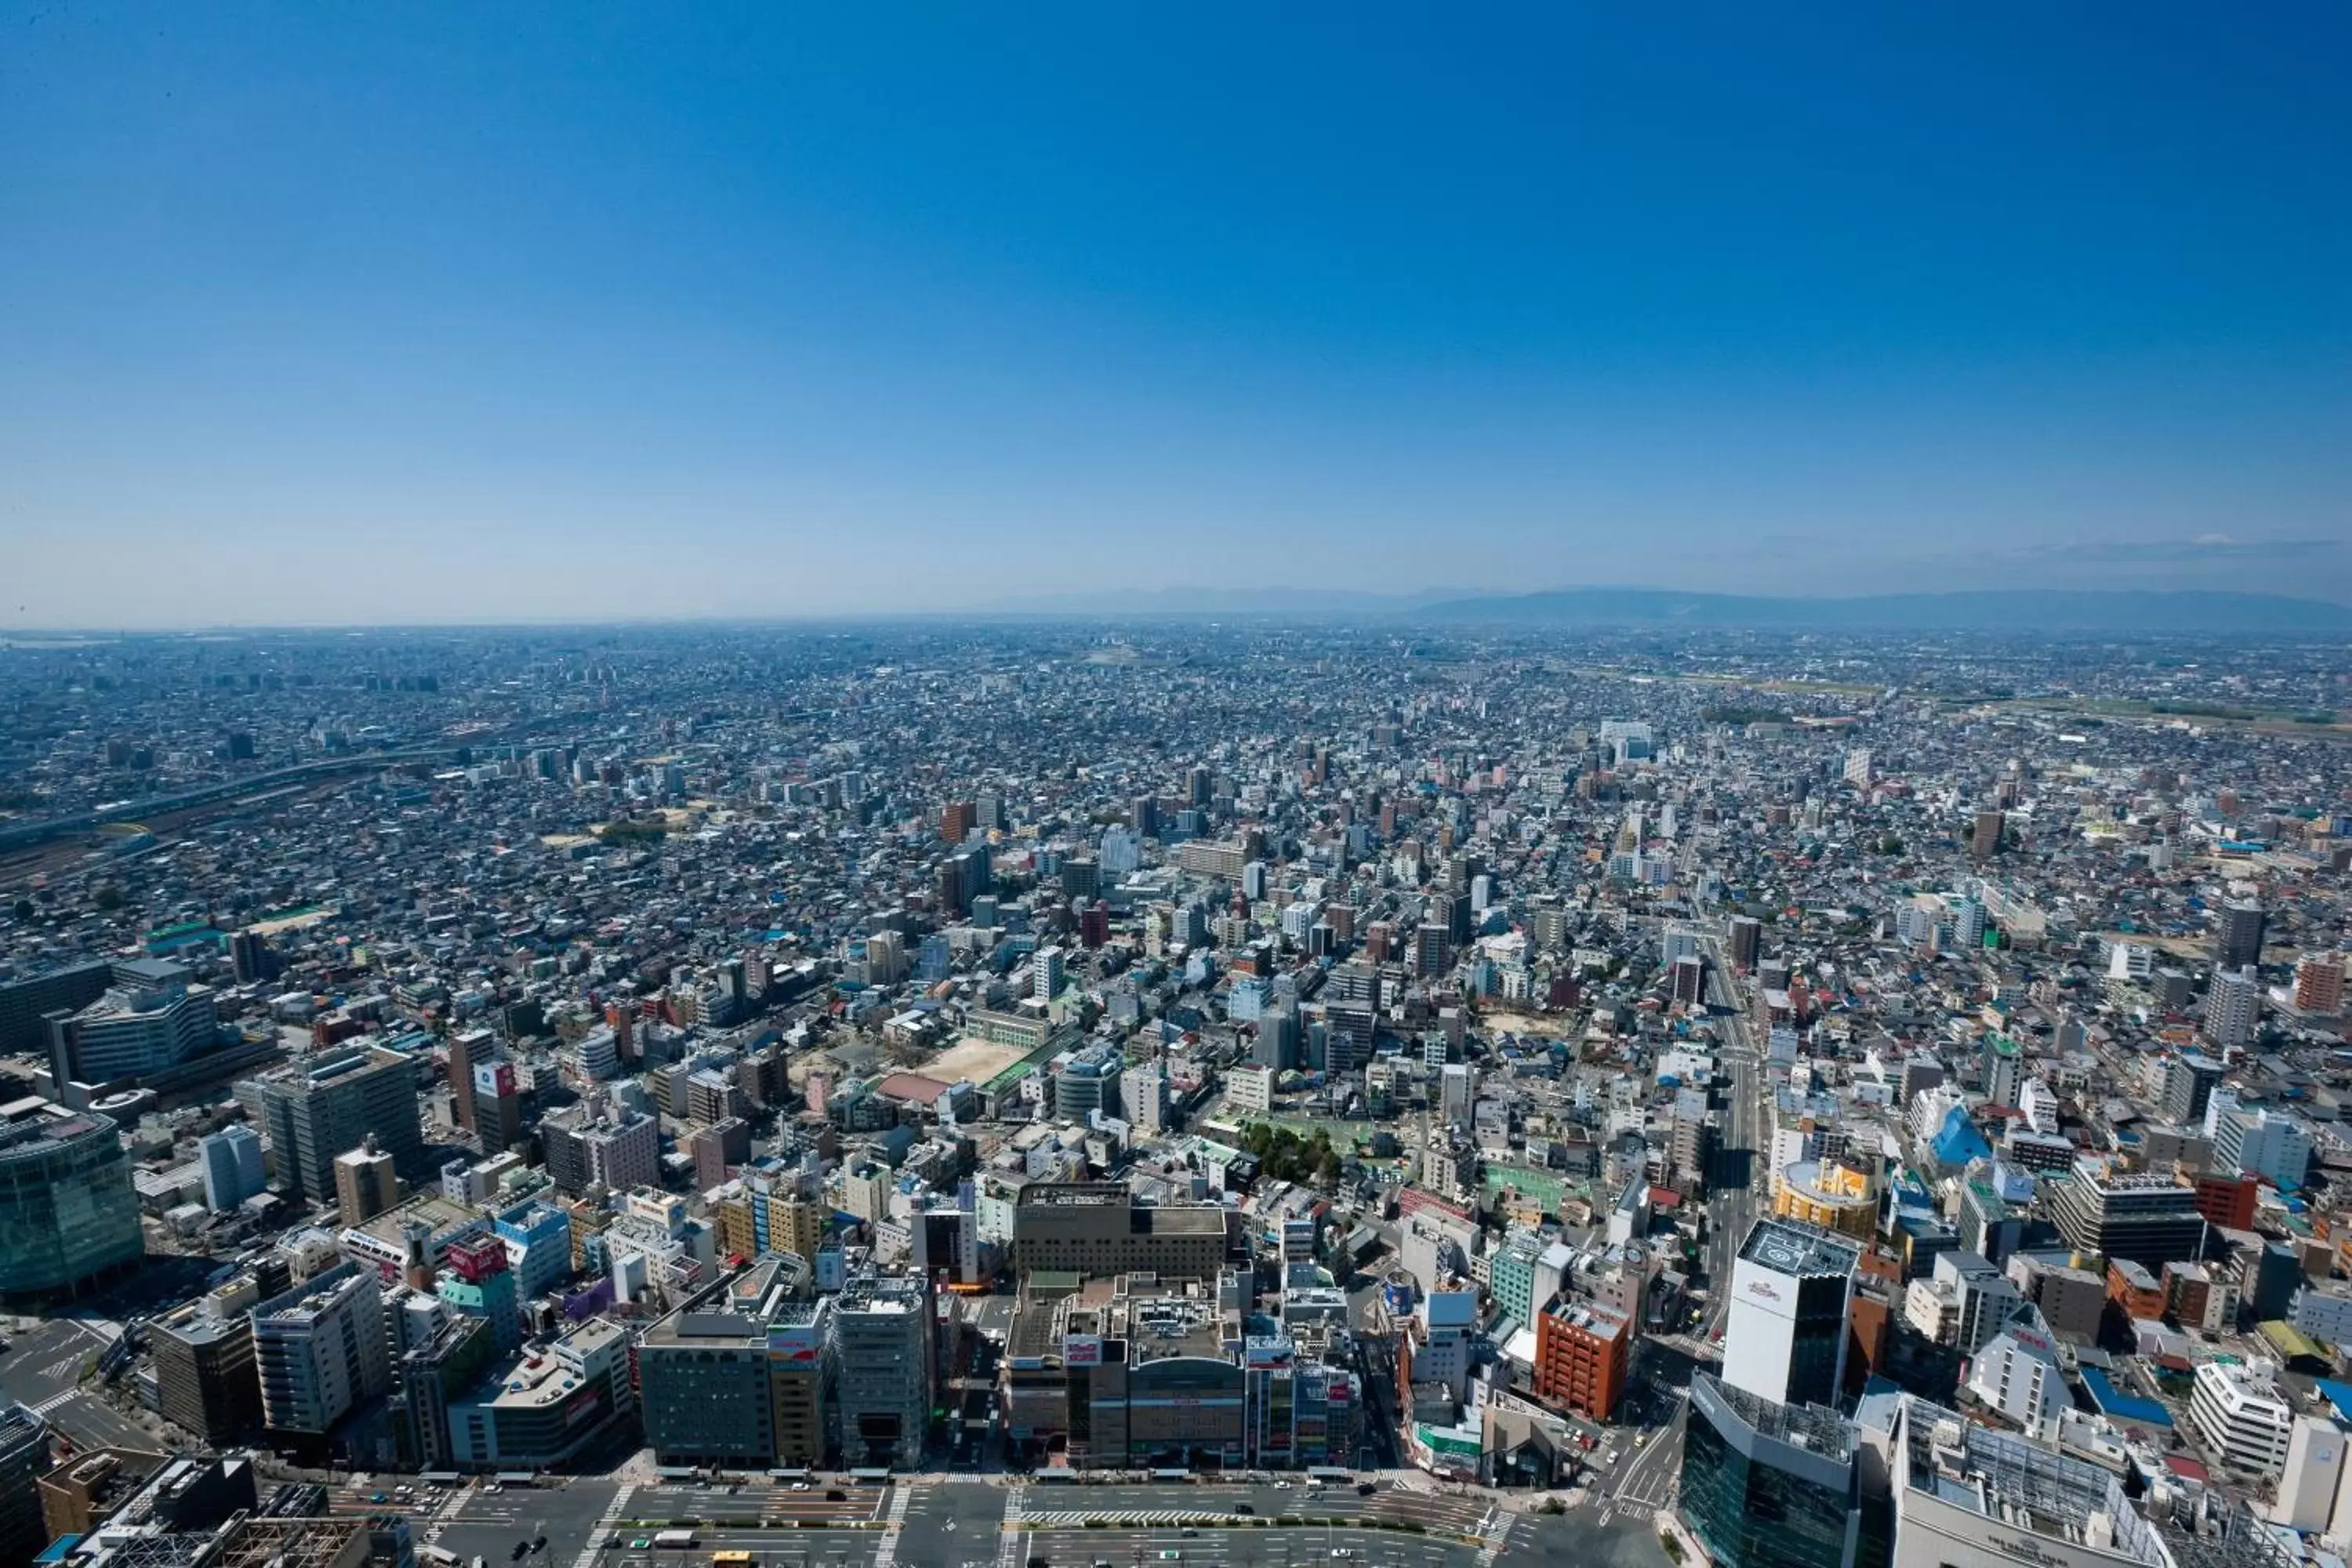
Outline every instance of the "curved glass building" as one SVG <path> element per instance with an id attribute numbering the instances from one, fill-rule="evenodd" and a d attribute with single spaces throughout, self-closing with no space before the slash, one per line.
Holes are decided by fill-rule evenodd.
<path id="1" fill-rule="evenodd" d="M 50 1298 L 78 1294 L 135 1266 L 144 1250 L 142 1225 L 127 1157 L 111 1120 L 93 1112 L 77 1111 L 36 1098 L 0 1106 L 0 1299 Z"/>

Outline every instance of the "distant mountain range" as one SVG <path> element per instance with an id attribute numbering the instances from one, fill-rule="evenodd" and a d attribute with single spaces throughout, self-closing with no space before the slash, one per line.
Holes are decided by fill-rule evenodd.
<path id="1" fill-rule="evenodd" d="M 2000 590 L 1830 597 L 1771 596 L 1694 593 L 1643 587 L 1579 587 L 1517 595 L 1468 595 L 1447 589 L 1396 596 L 1349 591 L 1197 587 L 1097 594 L 1058 594 L 999 604 L 994 613 L 1031 616 L 1295 617 L 1495 626 L 1762 628 L 2046 633 L 2352 633 L 2352 605 L 2275 595 L 2198 591 Z"/>

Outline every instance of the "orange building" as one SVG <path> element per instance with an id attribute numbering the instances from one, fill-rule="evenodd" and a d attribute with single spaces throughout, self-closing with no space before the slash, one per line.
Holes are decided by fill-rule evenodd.
<path id="1" fill-rule="evenodd" d="M 2241 1230 L 2252 1229 L 2260 1183 L 2252 1176 L 2200 1175 L 2194 1180 L 2195 1205 L 2203 1219 L 2214 1226 Z"/>
<path id="2" fill-rule="evenodd" d="M 962 843 L 977 826 L 977 803 L 970 801 L 950 803 L 942 809 L 940 824 L 940 837 L 950 844 Z"/>
<path id="3" fill-rule="evenodd" d="M 2109 1261 L 2106 1293 L 2109 1302 L 2119 1308 L 2129 1320 L 2154 1321 L 2163 1318 L 2167 1306 L 2166 1292 L 2159 1280 L 2144 1267 L 2128 1259 L 2118 1258 Z"/>
<path id="4" fill-rule="evenodd" d="M 1612 1307 L 1561 1297 L 1538 1317 L 1535 1388 L 1538 1396 L 1599 1421 L 1610 1420 L 1622 1394 L 1630 1368 L 1634 1331 L 1630 1319 Z"/>

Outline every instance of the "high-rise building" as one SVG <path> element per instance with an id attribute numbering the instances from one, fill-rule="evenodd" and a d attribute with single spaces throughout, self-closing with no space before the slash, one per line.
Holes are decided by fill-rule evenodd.
<path id="1" fill-rule="evenodd" d="M 115 985 L 81 1010 L 48 1020 L 50 1065 L 58 1082 L 98 1085 L 154 1073 L 199 1057 L 217 1045 L 220 1034 L 214 993 L 207 986 L 187 984 L 184 970 L 171 964 L 157 964 L 154 982 Z"/>
<path id="2" fill-rule="evenodd" d="M 337 1155 L 333 1163 L 339 1216 L 343 1226 L 355 1226 L 399 1204 L 399 1181 L 390 1153 L 377 1147 L 373 1134 L 367 1134 L 360 1148 Z"/>
<path id="3" fill-rule="evenodd" d="M 517 1286 L 505 1242 L 494 1233 L 465 1237 L 449 1243 L 444 1250 L 443 1266 L 436 1278 L 435 1288 L 439 1299 L 459 1313 L 486 1321 L 493 1352 L 501 1355 L 513 1352 L 520 1342 L 523 1326 Z"/>
<path id="4" fill-rule="evenodd" d="M 2125 1258 L 2153 1269 L 2169 1259 L 2201 1256 L 2206 1223 L 2198 1210 L 2196 1190 L 2177 1184 L 2168 1174 L 2119 1174 L 2091 1162 L 2079 1162 L 2069 1175 L 2045 1181 L 2042 1190 L 2052 1218 L 2073 1248 L 2108 1258 Z M 2044 1303 L 2044 1312 L 2063 1332 L 2064 1326 Z"/>
<path id="5" fill-rule="evenodd" d="M 2201 1026 L 2205 1038 L 2224 1048 L 2242 1047 L 2252 1041 L 2260 1015 L 2261 988 L 2256 970 L 2250 967 L 2216 972 L 2209 986 Z"/>
<path id="6" fill-rule="evenodd" d="M 299 1200 L 321 1204 L 336 1200 L 335 1156 L 359 1147 L 371 1132 L 401 1169 L 414 1168 L 421 1161 L 424 1145 L 419 1120 L 415 1060 L 402 1053 L 380 1047 L 363 1047 L 306 1064 L 286 1067 L 238 1085 L 238 1096 L 266 1131 L 276 1154 L 278 1184 Z"/>
<path id="7" fill-rule="evenodd" d="M 1047 946 L 1037 949 L 1033 957 L 1033 995 L 1040 1002 L 1050 1003 L 1059 995 L 1064 984 L 1065 957 L 1063 950 L 1057 946 Z"/>
<path id="8" fill-rule="evenodd" d="M 540 1129 L 549 1177 L 559 1192 L 574 1196 L 598 1185 L 614 1193 L 659 1183 L 658 1120 L 636 1110 L 623 1108 L 601 1116 L 583 1104 L 554 1111 L 542 1118 Z"/>
<path id="9" fill-rule="evenodd" d="M 0 1401 L 0 1563 L 14 1564 L 31 1563 L 48 1542 L 37 1481 L 51 1469 L 48 1430 L 41 1415 L 30 1408 L 12 1401 Z"/>
<path id="10" fill-rule="evenodd" d="M 104 959 L 93 959 L 57 967 L 19 980 L 0 984 L 0 1057 L 45 1053 L 49 1046 L 48 1016 L 59 1012 L 75 1013 L 99 1000 L 115 982 L 112 966 Z"/>
<path id="11" fill-rule="evenodd" d="M 250 1319 L 239 1312 L 223 1316 L 205 1301 L 186 1305 L 146 1325 L 157 1378 L 158 1408 L 164 1417 L 209 1446 L 225 1447 L 243 1441 L 261 1426 L 262 1411 Z"/>
<path id="12" fill-rule="evenodd" d="M 756 1263 L 747 1274 L 710 1289 L 648 1329 L 636 1349 L 638 1394 L 646 1441 L 660 1464 L 761 1468 L 779 1465 L 803 1467 L 822 1463 L 829 1448 L 825 1428 L 832 1362 L 829 1330 L 834 1299 L 794 1300 L 792 1270 L 773 1258 Z"/>
<path id="13" fill-rule="evenodd" d="M 2235 899 L 2225 901 L 2217 928 L 2215 959 L 2217 968 L 2226 971 L 2260 965 L 2266 925 L 2266 910 L 2259 900 Z"/>
<path id="14" fill-rule="evenodd" d="M 1974 816 L 1970 838 L 1970 854 L 1979 860 L 1991 858 L 1999 852 L 2005 829 L 2005 814 L 1998 808 L 1979 809 Z"/>
<path id="15" fill-rule="evenodd" d="M 1155 1136 L 1168 1130 L 1171 1109 L 1169 1080 L 1164 1069 L 1156 1059 L 1129 1068 L 1120 1077 L 1120 1100 L 1125 1116 L 1139 1132 Z"/>
<path id="16" fill-rule="evenodd" d="M 128 1161 L 114 1122 L 101 1114 L 73 1110 L 34 1097 L 0 1106 L 0 1300 L 72 1297 L 133 1269 L 143 1253 L 143 1236 Z"/>
<path id="17" fill-rule="evenodd" d="M 1843 1387 L 1849 1310 L 1860 1253 L 1851 1238 L 1816 1227 L 1774 1217 L 1758 1221 L 1742 1245 L 1734 1264 L 1723 1366 L 1725 1382 L 1776 1405 L 1834 1405 Z"/>
<path id="18" fill-rule="evenodd" d="M 1678 1500 L 1679 1514 L 1715 1568 L 1857 1568 L 1862 1562 L 1861 1468 L 1854 1429 L 1827 1406 L 1776 1403 L 1703 1371 L 1692 1375 Z"/>
<path id="19" fill-rule="evenodd" d="M 1559 1297 L 1538 1315 L 1534 1385 L 1538 1395 L 1602 1423 L 1612 1419 L 1629 1373 L 1635 1330 L 1631 1319 L 1612 1306 Z"/>
<path id="20" fill-rule="evenodd" d="M 2344 955 L 2339 952 L 2313 952 L 2305 954 L 2296 965 L 2293 1004 L 2299 1012 L 2326 1016 L 2342 1013 L 2345 986 Z"/>
<path id="21" fill-rule="evenodd" d="M 250 1319 L 265 1424 L 271 1433 L 313 1437 L 324 1436 L 352 1409 L 391 1390 L 392 1370 L 379 1274 L 348 1260 L 315 1275 L 286 1293 L 254 1306 Z"/>
<path id="22" fill-rule="evenodd" d="M 844 1458 L 857 1464 L 898 1467 L 919 1464 L 926 1442 L 934 1377 L 933 1334 L 927 1289 L 918 1278 L 867 1275 L 854 1276 L 833 1300 L 837 1428 Z"/>
<path id="23" fill-rule="evenodd" d="M 1735 970 L 1744 973 L 1754 969 L 1760 952 L 1761 922 L 1753 916 L 1734 916 L 1727 923 L 1728 959 Z"/>
<path id="24" fill-rule="evenodd" d="M 2186 1128 L 2202 1124 L 2213 1088 L 2222 1080 L 2227 1069 L 2222 1063 L 2200 1054 L 2185 1052 L 2172 1056 L 2167 1063 L 2163 1094 L 2163 1109 L 2169 1121 Z"/>
<path id="25" fill-rule="evenodd" d="M 264 1190 L 268 1183 L 262 1141 L 247 1126 L 233 1124 L 218 1132 L 205 1135 L 199 1141 L 198 1149 L 207 1209 L 225 1214 Z"/>

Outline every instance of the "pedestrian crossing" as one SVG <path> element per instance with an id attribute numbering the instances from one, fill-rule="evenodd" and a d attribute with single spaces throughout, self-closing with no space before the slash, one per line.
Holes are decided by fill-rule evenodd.
<path id="1" fill-rule="evenodd" d="M 604 1540 L 620 1520 L 626 1517 L 625 1507 L 637 1488 L 633 1484 L 624 1484 L 617 1489 L 592 1531 L 588 1542 L 575 1559 L 573 1568 L 592 1568 L 602 1547 Z"/>
<path id="2" fill-rule="evenodd" d="M 903 1531 L 904 1521 L 913 1497 L 913 1489 L 902 1486 L 892 1488 L 887 1511 L 884 1514 L 884 1531 L 870 1568 L 895 1568 L 897 1549 Z"/>
<path id="3" fill-rule="evenodd" d="M 1492 1568 L 1507 1546 L 1517 1516 L 1497 1506 L 1488 1513 L 1480 1529 L 1481 1543 L 1477 1554 L 1478 1568 Z"/>
<path id="4" fill-rule="evenodd" d="M 1232 1512 L 1178 1510 L 1063 1510 L 1014 1514 L 1008 1509 L 1007 1524 L 1034 1529 L 1060 1529 L 1081 1528 L 1089 1521 L 1101 1521 L 1115 1528 L 1155 1529 L 1208 1525 L 1228 1525 L 1247 1522 Z"/>

